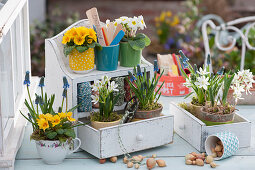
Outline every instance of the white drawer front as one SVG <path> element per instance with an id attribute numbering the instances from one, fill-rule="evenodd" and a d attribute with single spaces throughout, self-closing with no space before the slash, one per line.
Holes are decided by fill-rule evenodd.
<path id="1" fill-rule="evenodd" d="M 172 115 L 164 116 L 152 119 L 145 120 L 137 122 L 134 122 L 122 125 L 119 128 L 120 132 L 120 136 L 125 147 L 128 152 L 133 152 L 151 148 L 167 144 L 173 141 L 173 122 L 174 120 Z M 112 127 L 110 128 L 106 128 L 101 131 L 101 158 L 107 158 L 113 156 L 122 155 L 123 153 L 120 147 L 118 136 L 118 127 Z"/>

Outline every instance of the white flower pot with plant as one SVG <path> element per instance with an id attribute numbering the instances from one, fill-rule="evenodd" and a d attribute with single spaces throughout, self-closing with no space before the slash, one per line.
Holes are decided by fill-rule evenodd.
<path id="1" fill-rule="evenodd" d="M 144 34 L 140 33 L 136 34 L 137 30 L 142 30 L 147 27 L 146 26 L 142 15 L 137 17 L 135 16 L 132 18 L 123 16 L 117 19 L 115 19 L 114 24 L 116 26 L 119 24 L 121 24 L 124 31 L 125 31 L 125 35 L 122 39 L 120 43 L 120 50 L 119 55 L 120 65 L 126 67 L 133 67 L 141 63 L 141 60 L 142 50 L 151 43 L 150 39 Z M 110 24 L 110 20 L 106 20 L 106 24 L 107 26 L 109 22 Z"/>
<path id="2" fill-rule="evenodd" d="M 93 102 L 94 104 L 99 103 L 99 110 L 98 112 L 94 112 L 91 116 L 91 123 L 92 127 L 96 129 L 100 129 L 106 127 L 117 125 L 120 123 L 121 117 L 120 115 L 113 111 L 114 107 L 118 100 L 119 96 L 120 95 L 114 96 L 113 93 L 114 91 L 118 91 L 117 86 L 119 85 L 115 84 L 115 81 L 109 81 L 112 79 L 107 76 L 103 76 L 101 81 L 96 81 L 92 87 L 92 91 L 97 92 L 95 95 L 92 95 Z"/>
<path id="3" fill-rule="evenodd" d="M 160 116 L 160 115 L 162 111 L 163 107 L 158 101 L 161 95 L 160 90 L 162 87 L 164 83 L 162 83 L 160 87 L 156 90 L 155 90 L 157 86 L 159 79 L 163 76 L 163 72 L 157 77 L 158 66 L 157 61 L 158 60 L 154 60 L 154 76 L 152 80 L 148 80 L 146 69 L 144 67 L 144 73 L 141 72 L 140 64 L 139 66 L 138 64 L 136 68 L 134 68 L 133 75 L 130 71 L 129 74 L 129 84 L 132 91 L 138 99 L 139 105 L 138 104 L 138 109 L 135 114 L 135 118 L 142 119 L 146 119 Z"/>
<path id="4" fill-rule="evenodd" d="M 21 112 L 22 115 L 32 124 L 33 132 L 30 137 L 30 139 L 35 140 L 36 146 L 38 153 L 46 164 L 58 164 L 62 162 L 68 154 L 70 154 L 74 152 L 80 147 L 81 143 L 74 132 L 74 128 L 83 124 L 76 121 L 72 116 L 72 111 L 79 107 L 77 106 L 69 110 L 67 108 L 67 104 L 66 102 L 65 112 L 63 112 L 64 108 L 64 101 L 66 100 L 67 94 L 67 89 L 69 85 L 65 76 L 63 79 L 64 85 L 62 106 L 60 107 L 58 112 L 53 111 L 53 107 L 55 96 L 54 94 L 48 98 L 47 93 L 43 93 L 44 81 L 44 76 L 40 80 L 39 86 L 41 89 L 41 95 L 36 94 L 35 107 L 34 106 L 30 96 L 29 87 L 30 82 L 29 77 L 29 72 L 26 72 L 24 84 L 26 85 L 28 93 L 29 100 L 25 99 L 25 104 L 29 111 L 28 116 L 26 116 Z M 74 150 L 74 141 L 78 141 L 77 147 Z"/>

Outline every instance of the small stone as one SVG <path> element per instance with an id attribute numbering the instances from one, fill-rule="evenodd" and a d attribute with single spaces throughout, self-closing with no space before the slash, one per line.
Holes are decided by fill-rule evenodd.
<path id="1" fill-rule="evenodd" d="M 214 158 L 218 157 L 217 156 L 217 153 L 215 151 L 214 154 L 213 152 L 211 156 Z"/>
<path id="2" fill-rule="evenodd" d="M 153 153 L 152 158 L 156 158 L 156 154 L 154 154 Z"/>
<path id="3" fill-rule="evenodd" d="M 220 141 L 217 141 L 217 144 L 223 146 L 222 141 L 218 140 Z"/>
<path id="4" fill-rule="evenodd" d="M 210 165 L 212 168 L 216 168 L 214 167 L 218 166 L 215 162 L 211 162 Z"/>
<path id="5" fill-rule="evenodd" d="M 216 152 L 217 156 L 218 157 L 222 157 L 223 153 L 221 152 Z"/>
<path id="6" fill-rule="evenodd" d="M 220 152 L 221 151 L 223 147 L 220 145 L 216 145 L 215 150 L 216 152 Z"/>
<path id="7" fill-rule="evenodd" d="M 102 164 L 104 164 L 106 161 L 106 159 L 99 159 L 99 163 Z"/>
<path id="8" fill-rule="evenodd" d="M 136 164 L 134 165 L 135 169 L 139 169 L 140 167 L 140 165 L 138 164 Z"/>
<path id="9" fill-rule="evenodd" d="M 201 159 L 196 159 L 196 165 L 200 166 L 204 166 L 204 161 Z"/>
<path id="10" fill-rule="evenodd" d="M 127 168 L 132 168 L 133 167 L 133 163 L 132 162 L 128 162 L 127 164 Z"/>
<path id="11" fill-rule="evenodd" d="M 206 163 L 209 164 L 212 162 L 213 162 L 214 159 L 213 156 L 210 155 L 206 157 Z"/>
<path id="12" fill-rule="evenodd" d="M 207 155 L 204 153 L 202 153 L 202 156 L 205 157 Z"/>
<path id="13" fill-rule="evenodd" d="M 138 157 L 140 158 L 141 162 L 144 158 L 142 155 L 138 155 Z"/>
<path id="14" fill-rule="evenodd" d="M 188 165 L 192 165 L 193 163 L 194 162 L 190 160 L 186 160 L 185 163 Z"/>
<path id="15" fill-rule="evenodd" d="M 196 165 L 196 161 L 194 161 L 196 160 L 192 161 L 192 165 Z"/>
<path id="16" fill-rule="evenodd" d="M 166 167 L 166 164 L 164 160 L 156 160 L 156 164 L 157 163 L 159 167 Z"/>
<path id="17" fill-rule="evenodd" d="M 185 160 L 191 160 L 192 161 L 196 159 L 196 157 L 195 156 L 191 154 L 187 154 L 185 157 Z"/>
<path id="18" fill-rule="evenodd" d="M 127 164 L 129 162 L 127 157 L 125 156 L 123 159 L 123 163 Z"/>
<path id="19" fill-rule="evenodd" d="M 117 157 L 111 157 L 110 160 L 111 162 L 116 163 L 117 161 Z"/>

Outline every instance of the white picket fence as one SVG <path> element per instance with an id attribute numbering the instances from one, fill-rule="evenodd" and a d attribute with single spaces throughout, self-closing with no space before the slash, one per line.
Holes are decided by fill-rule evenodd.
<path id="1" fill-rule="evenodd" d="M 25 121 L 21 121 L 19 111 L 22 107 L 24 101 L 25 93 L 25 88 L 23 85 L 23 79 L 26 71 L 31 71 L 30 50 L 29 25 L 28 6 L 28 0 L 9 0 L 4 4 L 0 5 L 0 168 L 12 169 L 15 157 L 17 151 L 13 151 L 12 144 L 15 149 L 19 147 L 22 137 L 23 130 L 17 128 L 23 128 L 24 130 Z M 17 141 L 13 140 L 9 141 L 11 139 L 11 135 L 17 133 Z"/>

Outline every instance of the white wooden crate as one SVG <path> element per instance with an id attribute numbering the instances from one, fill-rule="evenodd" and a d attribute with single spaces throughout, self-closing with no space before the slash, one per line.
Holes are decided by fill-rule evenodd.
<path id="1" fill-rule="evenodd" d="M 118 66 L 117 70 L 113 71 L 102 71 L 94 70 L 86 74 L 77 74 L 72 71 L 69 66 L 68 59 L 65 55 L 64 57 L 62 39 L 64 33 L 73 27 L 83 26 L 90 27 L 89 23 L 87 19 L 83 19 L 73 24 L 57 35 L 51 38 L 45 40 L 45 53 L 46 61 L 45 75 L 46 89 L 49 94 L 53 94 L 53 93 L 57 94 L 54 105 L 54 107 L 57 111 L 57 107 L 61 105 L 62 100 L 61 96 L 63 89 L 63 81 L 62 79 L 65 75 L 70 85 L 67 96 L 68 96 L 68 108 L 71 108 L 77 105 L 77 84 L 84 82 L 90 82 L 101 79 L 102 76 L 106 75 L 110 77 L 114 77 L 127 76 L 128 74 L 128 70 L 132 72 L 133 68 L 131 67 L 126 67 Z M 140 65 L 143 71 L 145 67 L 147 72 L 150 77 L 154 74 L 153 69 L 153 65 L 147 61 L 143 57 Z M 74 112 L 74 118 L 76 119 L 89 116 L 91 114 L 88 112 L 78 112 L 77 109 Z M 115 110 L 120 110 L 124 108 L 123 106 L 115 107 Z"/>
<path id="2" fill-rule="evenodd" d="M 174 128 L 175 132 L 179 135 L 199 151 L 201 152 L 205 152 L 204 144 L 206 139 L 208 135 L 210 135 L 223 131 L 230 131 L 234 133 L 238 137 L 240 144 L 240 148 L 245 147 L 249 147 L 251 143 L 251 122 L 240 115 L 236 114 L 234 119 L 234 123 L 221 125 L 207 126 L 200 120 L 184 109 L 180 107 L 175 103 L 171 102 L 170 105 L 170 113 L 174 115 Z"/>
<path id="3" fill-rule="evenodd" d="M 173 140 L 173 122 L 174 120 L 173 115 L 169 115 L 165 116 L 162 116 L 150 119 L 147 119 L 139 121 L 124 124 L 110 127 L 104 128 L 97 130 L 88 125 L 78 127 L 78 135 L 82 142 L 80 147 L 96 157 L 100 159 L 107 158 L 114 156 L 122 155 L 124 154 L 121 149 L 118 139 L 118 129 L 121 138 L 126 149 L 129 153 L 156 147 L 163 145 L 170 144 Z"/>

